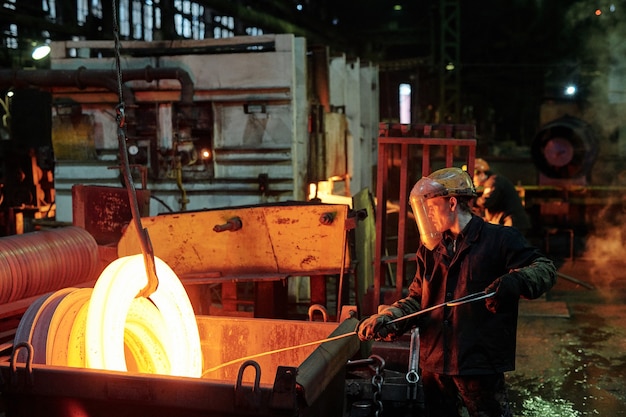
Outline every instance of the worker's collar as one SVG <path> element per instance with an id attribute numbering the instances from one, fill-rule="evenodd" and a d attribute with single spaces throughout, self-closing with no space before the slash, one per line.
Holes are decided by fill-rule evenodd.
<path id="1" fill-rule="evenodd" d="M 449 229 L 443 232 L 442 235 L 444 240 L 462 240 L 467 234 L 470 227 L 470 225 L 471 221 L 474 216 L 473 214 L 470 218 L 470 221 L 467 222 L 463 228 L 460 233 L 456 234 L 454 233 Z"/>

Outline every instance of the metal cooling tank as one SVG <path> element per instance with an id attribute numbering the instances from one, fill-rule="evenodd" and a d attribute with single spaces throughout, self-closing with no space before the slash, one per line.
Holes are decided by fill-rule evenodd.
<path id="1" fill-rule="evenodd" d="M 334 340 L 255 358 L 225 366 L 220 365 L 261 353 L 302 345 L 340 335 L 354 332 L 358 321 L 350 317 L 341 323 L 309 322 L 285 320 L 197 316 L 202 348 L 204 374 L 202 378 L 178 377 L 76 368 L 13 362 L 12 358 L 0 358 L 0 388 L 7 416 L 36 417 L 67 416 L 94 417 L 145 417 L 244 416 L 342 416 L 345 405 L 345 365 L 361 347 L 356 334 Z M 15 351 L 26 350 L 33 358 L 32 345 L 15 348 L 12 356 L 17 356 Z"/>

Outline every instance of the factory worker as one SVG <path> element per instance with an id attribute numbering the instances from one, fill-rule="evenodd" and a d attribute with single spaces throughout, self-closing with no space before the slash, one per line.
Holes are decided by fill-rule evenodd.
<path id="1" fill-rule="evenodd" d="M 478 158 L 475 161 L 473 183 L 477 190 L 479 195 L 475 202 L 476 213 L 481 215 L 487 222 L 497 224 L 516 227 L 525 235 L 531 227 L 531 221 L 523 206 L 522 201 L 513 183 L 507 178 L 501 175 L 492 172 L 487 162 L 484 159 Z"/>
<path id="2" fill-rule="evenodd" d="M 556 280 L 556 270 L 552 261 L 529 244 L 517 229 L 488 223 L 472 213 L 470 205 L 476 195 L 470 174 L 458 168 L 444 168 L 420 179 L 410 193 L 410 202 L 419 228 L 421 243 L 417 251 L 416 274 L 409 288 L 408 295 L 360 322 L 356 331 L 361 340 L 392 340 L 417 324 L 420 332 L 420 359 L 421 377 L 428 416 L 460 416 L 466 409 L 470 416 L 511 416 L 506 394 L 504 372 L 514 370 L 519 297 L 530 299 L 539 297 L 553 286 Z M 450 306 L 445 303 L 473 294 L 479 296 L 476 301 Z M 420 314 L 420 310 L 443 305 Z M 411 314 L 415 315 L 405 321 L 400 318 Z"/>
<path id="3" fill-rule="evenodd" d="M 484 183 L 489 177 L 492 173 L 489 165 L 486 160 L 480 158 L 476 158 L 474 164 L 473 183 L 477 193 L 482 193 Z"/>

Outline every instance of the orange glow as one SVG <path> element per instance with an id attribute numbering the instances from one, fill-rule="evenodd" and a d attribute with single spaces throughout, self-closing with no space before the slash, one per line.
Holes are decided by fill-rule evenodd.
<path id="1" fill-rule="evenodd" d="M 92 292 L 92 288 L 83 288 L 81 289 L 76 289 L 64 297 L 57 306 L 50 322 L 47 339 L 46 348 L 46 363 L 53 365 L 64 365 L 76 367 L 84 367 L 84 343 L 85 321 L 88 302 Z"/>
<path id="2" fill-rule="evenodd" d="M 601 9 L 596 9 L 595 11 L 595 15 L 598 16 L 600 16 L 602 13 Z"/>
<path id="3" fill-rule="evenodd" d="M 124 330 L 124 355 L 126 366 L 129 371 L 157 374 L 171 374 L 171 367 L 166 346 L 168 338 L 166 331 L 166 325 L 160 312 L 149 299 L 141 297 L 133 300 L 127 315 Z"/>
<path id="4" fill-rule="evenodd" d="M 139 372 L 164 373 L 179 376 L 201 377 L 202 359 L 199 334 L 192 307 L 185 291 L 177 276 L 162 260 L 155 258 L 159 286 L 147 301 L 135 297 L 148 283 L 142 254 L 116 259 L 103 272 L 94 287 L 87 314 L 85 339 L 86 365 L 91 368 L 126 371 L 128 367 L 125 352 L 131 354 L 129 362 L 138 367 Z M 130 322 L 127 328 L 127 319 L 130 315 Z"/>
<path id="5" fill-rule="evenodd" d="M 36 358 L 35 362 L 54 365 L 190 377 L 200 377 L 202 372 L 202 357 L 199 333 L 194 312 L 184 288 L 175 273 L 160 258 L 154 258 L 159 283 L 156 291 L 147 298 L 137 296 L 148 282 L 143 256 L 140 254 L 117 259 L 104 270 L 93 288 L 66 288 L 47 295 L 36 301 L 25 314 L 16 333 L 15 343 L 29 341 L 37 351 L 45 352 L 45 357 Z"/>
<path id="6" fill-rule="evenodd" d="M 212 157 L 212 152 L 210 149 L 204 148 L 202 149 L 201 150 L 201 158 L 204 160 L 210 160 Z"/>

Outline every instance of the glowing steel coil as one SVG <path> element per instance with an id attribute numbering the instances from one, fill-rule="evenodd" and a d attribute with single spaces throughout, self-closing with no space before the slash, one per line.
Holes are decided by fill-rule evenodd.
<path id="1" fill-rule="evenodd" d="M 49 324 L 46 346 L 46 364 L 79 367 L 85 367 L 84 341 L 86 314 L 90 297 L 93 291 L 93 288 L 82 288 L 74 290 L 61 299 L 56 308 Z"/>
<path id="2" fill-rule="evenodd" d="M 35 362 L 56 365 L 181 376 L 200 377 L 202 373 L 202 357 L 199 334 L 194 312 L 188 297 L 178 277 L 162 260 L 155 258 L 158 281 L 158 289 L 148 298 L 137 296 L 148 282 L 142 254 L 118 259 L 110 264 L 103 272 L 93 288 L 68 288 L 44 295 L 31 305 L 20 322 L 14 343 L 26 341 L 33 345 Z"/>
<path id="3" fill-rule="evenodd" d="M 86 345 L 87 367 L 114 370 L 127 370 L 123 352 L 124 326 L 132 302 L 136 296 L 147 284 L 148 280 L 142 255 L 136 255 L 115 260 L 103 271 L 94 288 L 87 315 Z M 157 274 L 159 281 L 158 288 L 149 298 L 156 306 L 164 320 L 166 339 L 161 341 L 171 362 L 171 374 L 181 376 L 201 376 L 202 358 L 200 348 L 200 340 L 194 313 L 184 288 L 175 274 L 162 260 L 155 258 Z M 150 349 L 155 346 L 145 346 Z"/>
<path id="4" fill-rule="evenodd" d="M 142 297 L 133 299 L 127 314 L 124 332 L 124 348 L 127 353 L 125 362 L 127 370 L 131 371 L 158 374 L 172 374 L 172 369 L 169 356 L 170 352 L 167 347 L 169 336 L 166 332 L 166 326 L 162 314 L 154 304 L 148 299 Z"/>

